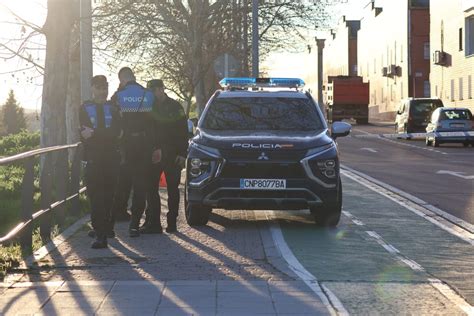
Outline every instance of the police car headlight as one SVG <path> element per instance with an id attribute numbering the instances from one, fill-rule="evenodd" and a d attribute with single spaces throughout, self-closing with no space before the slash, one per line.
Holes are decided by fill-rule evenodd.
<path id="1" fill-rule="evenodd" d="M 192 158 L 190 162 L 191 168 L 199 169 L 201 167 L 202 163 L 201 159 L 197 158 Z"/>
<path id="2" fill-rule="evenodd" d="M 318 161 L 317 165 L 321 173 L 322 174 L 328 178 L 335 178 L 336 176 L 336 170 L 335 172 L 336 165 L 336 161 L 332 159 L 328 159 L 330 160 Z"/>
<path id="3" fill-rule="evenodd" d="M 197 158 L 193 158 L 189 160 L 189 167 L 190 165 L 189 172 L 190 176 L 194 178 L 200 177 L 202 175 L 210 172 L 210 161 Z"/>

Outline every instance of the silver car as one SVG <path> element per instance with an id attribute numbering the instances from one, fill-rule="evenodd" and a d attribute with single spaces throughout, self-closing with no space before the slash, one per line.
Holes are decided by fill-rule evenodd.
<path id="1" fill-rule="evenodd" d="M 426 129 L 427 134 L 426 137 L 426 146 L 434 145 L 432 146 L 437 147 L 442 143 L 462 143 L 466 148 L 470 144 L 474 147 L 474 125 L 473 116 L 470 110 L 466 108 L 438 108 L 432 113 L 430 121 Z"/>

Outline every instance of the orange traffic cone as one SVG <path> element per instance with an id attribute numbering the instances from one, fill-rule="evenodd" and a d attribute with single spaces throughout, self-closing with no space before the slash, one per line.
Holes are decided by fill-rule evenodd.
<path id="1" fill-rule="evenodd" d="M 166 178 L 163 172 L 162 171 L 160 178 L 159 187 L 167 187 Z"/>

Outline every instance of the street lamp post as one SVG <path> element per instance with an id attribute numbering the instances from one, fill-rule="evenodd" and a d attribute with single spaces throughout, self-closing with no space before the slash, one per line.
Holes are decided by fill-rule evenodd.
<path id="1" fill-rule="evenodd" d="M 92 15 L 91 0 L 80 0 L 80 67 L 81 89 L 81 101 L 83 102 L 91 98 L 91 94 L 90 80 L 93 75 L 92 36 Z"/>
<path id="2" fill-rule="evenodd" d="M 252 5 L 252 76 L 256 78 L 259 74 L 259 42 L 258 19 L 258 0 L 253 0 Z"/>

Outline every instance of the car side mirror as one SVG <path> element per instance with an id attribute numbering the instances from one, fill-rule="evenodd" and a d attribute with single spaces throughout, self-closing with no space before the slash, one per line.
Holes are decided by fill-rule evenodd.
<path id="1" fill-rule="evenodd" d="M 335 122 L 332 124 L 331 131 L 331 136 L 334 140 L 339 137 L 343 137 L 347 136 L 351 132 L 352 126 L 349 124 L 345 122 Z"/>

